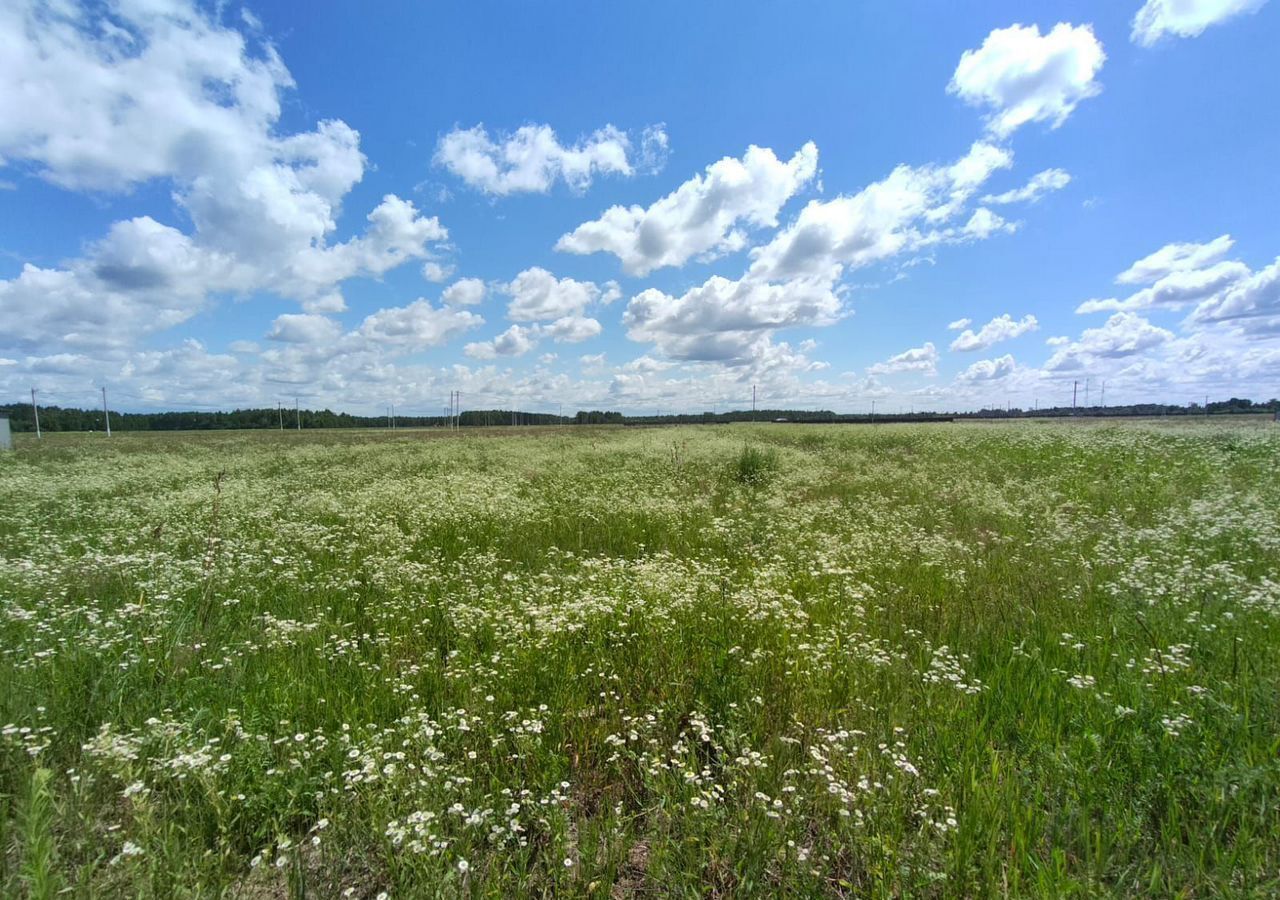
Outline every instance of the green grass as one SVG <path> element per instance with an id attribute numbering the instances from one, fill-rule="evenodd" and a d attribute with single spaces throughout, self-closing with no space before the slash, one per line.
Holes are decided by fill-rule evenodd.
<path id="1" fill-rule="evenodd" d="M 0 895 L 137 897 L 714 896 L 1275 896 L 1280 886 L 1280 430 L 1265 424 L 1057 423 L 855 427 L 772 425 L 708 428 L 359 433 L 26 436 L 0 464 Z"/>

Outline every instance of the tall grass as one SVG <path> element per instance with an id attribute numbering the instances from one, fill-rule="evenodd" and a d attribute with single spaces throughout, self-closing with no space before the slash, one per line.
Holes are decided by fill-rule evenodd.
<path id="1" fill-rule="evenodd" d="M 45 897 L 69 887 L 85 896 L 861 896 L 1272 895 L 1280 891 L 1280 635 L 1280 438 L 1269 427 L 1025 424 L 855 428 L 781 425 L 634 431 L 589 429 L 441 437 L 424 433 L 53 436 L 0 459 L 0 686 L 0 895 Z"/>

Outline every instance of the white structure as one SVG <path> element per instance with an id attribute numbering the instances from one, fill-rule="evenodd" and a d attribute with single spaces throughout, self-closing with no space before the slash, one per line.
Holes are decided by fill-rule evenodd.
<path id="1" fill-rule="evenodd" d="M 12 450 L 12 440 L 8 415 L 0 414 L 0 450 Z"/>

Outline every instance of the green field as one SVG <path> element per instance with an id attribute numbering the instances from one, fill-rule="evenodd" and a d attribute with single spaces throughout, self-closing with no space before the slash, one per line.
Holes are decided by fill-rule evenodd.
<path id="1" fill-rule="evenodd" d="M 712 896 L 1277 896 L 1280 877 L 1280 426 L 1254 423 L 1033 423 L 858 427 L 771 425 L 700 428 L 258 433 L 22 436 L 17 451 L 0 457 L 0 895 L 137 897 Z"/>

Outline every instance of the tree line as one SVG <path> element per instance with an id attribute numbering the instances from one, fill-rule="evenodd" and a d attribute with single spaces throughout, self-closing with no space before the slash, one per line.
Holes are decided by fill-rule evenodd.
<path id="1" fill-rule="evenodd" d="M 571 416 L 507 409 L 465 410 L 455 420 L 462 427 L 500 426 L 725 424 L 746 421 L 814 423 L 924 422 L 971 418 L 1178 416 L 1274 413 L 1280 410 L 1280 398 L 1261 402 L 1235 397 L 1228 400 L 1182 406 L 1156 403 L 1082 407 L 1022 408 L 988 408 L 969 412 L 875 414 L 836 413 L 830 410 L 765 409 L 673 414 L 627 415 L 617 411 L 582 410 Z M 392 424 L 388 416 L 359 416 L 328 410 L 252 408 L 223 411 L 110 412 L 112 431 L 182 431 L 187 430 L 385 428 Z M 40 428 L 47 432 L 104 431 L 103 410 L 39 406 Z M 34 411 L 29 403 L 0 404 L 0 415 L 8 415 L 14 432 L 34 432 Z M 408 428 L 445 427 L 452 423 L 448 416 L 395 416 L 395 426 Z"/>

